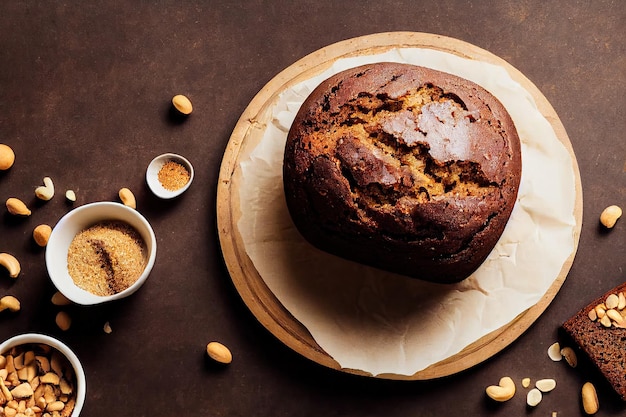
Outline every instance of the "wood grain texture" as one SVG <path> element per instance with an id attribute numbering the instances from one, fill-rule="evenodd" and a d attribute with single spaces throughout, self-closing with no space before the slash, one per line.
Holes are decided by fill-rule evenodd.
<path id="1" fill-rule="evenodd" d="M 242 299 L 261 324 L 287 346 L 311 360 L 326 367 L 358 375 L 370 375 L 362 371 L 343 368 L 319 347 L 306 328 L 285 309 L 266 285 L 246 253 L 236 225 L 242 211 L 239 204 L 238 187 L 240 176 L 239 165 L 260 141 L 273 106 L 282 91 L 327 69 L 338 59 L 354 56 L 376 54 L 395 48 L 426 48 L 451 53 L 461 57 L 486 62 L 504 67 L 512 78 L 523 86 L 533 97 L 539 110 L 552 126 L 557 136 L 572 156 L 573 169 L 575 176 L 576 198 L 574 212 L 576 223 L 574 231 L 574 249 L 549 289 L 538 302 L 506 325 L 477 340 L 458 353 L 410 376 L 391 374 L 376 375 L 380 378 L 391 379 L 422 380 L 437 378 L 463 371 L 489 358 L 509 345 L 533 324 L 553 300 L 565 280 L 573 262 L 579 242 L 582 220 L 582 190 L 579 169 L 567 134 L 556 112 L 537 87 L 520 72 L 502 59 L 478 47 L 463 41 L 442 36 L 415 32 L 387 32 L 350 39 L 323 48 L 299 60 L 278 74 L 259 91 L 242 114 L 233 131 L 222 161 L 217 192 L 217 221 L 221 247 L 226 264 L 234 284 Z"/>

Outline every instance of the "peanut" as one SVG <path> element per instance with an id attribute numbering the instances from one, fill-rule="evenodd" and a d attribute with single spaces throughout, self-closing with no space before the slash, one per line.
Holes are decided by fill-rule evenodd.
<path id="1" fill-rule="evenodd" d="M 562 359 L 561 348 L 559 343 L 555 342 L 548 348 L 548 352 L 547 352 L 550 359 L 556 362 L 557 361 L 561 361 Z"/>
<path id="2" fill-rule="evenodd" d="M 531 380 L 530 378 L 526 377 L 524 378 L 523 378 L 521 382 L 522 386 L 522 387 L 527 388 L 530 386 Z"/>
<path id="3" fill-rule="evenodd" d="M 56 316 L 55 321 L 57 325 L 61 330 L 66 331 L 70 328 L 71 324 L 71 318 L 68 313 L 64 311 L 59 311 Z"/>
<path id="4" fill-rule="evenodd" d="M 541 392 L 546 393 L 552 391 L 556 386 L 556 380 L 552 379 L 542 379 L 537 381 L 536 381 L 535 385 L 537 389 L 539 389 Z"/>
<path id="5" fill-rule="evenodd" d="M 536 406 L 541 402 L 542 398 L 542 392 L 538 389 L 536 388 L 532 388 L 527 394 L 527 405 L 531 407 L 535 407 Z"/>
<path id="6" fill-rule="evenodd" d="M 514 396 L 516 389 L 514 381 L 509 377 L 502 377 L 500 380 L 498 385 L 493 385 L 486 388 L 486 394 L 495 401 L 502 402 L 510 400 Z"/>
<path id="7" fill-rule="evenodd" d="M 33 390 L 31 386 L 28 382 L 24 382 L 19 385 L 11 390 L 11 392 L 14 398 L 27 398 L 33 395 Z"/>
<path id="8" fill-rule="evenodd" d="M 6 200 L 6 207 L 9 213 L 13 215 L 26 216 L 31 216 L 31 211 L 24 202 L 17 198 L 11 197 Z"/>
<path id="9" fill-rule="evenodd" d="M 0 253 L 0 264 L 7 269 L 11 278 L 17 278 L 21 270 L 20 264 L 16 258 L 12 255 L 7 253 Z"/>
<path id="10" fill-rule="evenodd" d="M 586 382 L 582 388 L 581 393 L 583 408 L 586 414 L 591 415 L 595 414 L 599 409 L 599 403 L 596 390 L 594 386 L 591 382 Z"/>
<path id="11" fill-rule="evenodd" d="M 67 190 L 65 194 L 66 199 L 71 202 L 75 202 L 76 200 L 76 195 L 74 191 L 72 190 Z"/>
<path id="12" fill-rule="evenodd" d="M 622 209 L 616 205 L 612 205 L 605 208 L 602 212 L 600 216 L 600 221 L 603 226 L 610 229 L 614 227 L 617 221 L 622 215 Z"/>
<path id="13" fill-rule="evenodd" d="M 108 321 L 104 323 L 103 330 L 106 334 L 108 334 L 112 333 L 112 329 L 109 322 Z"/>
<path id="14" fill-rule="evenodd" d="M 206 348 L 207 353 L 210 358 L 220 363 L 224 364 L 228 364 L 232 362 L 232 354 L 228 348 L 224 345 L 218 342 L 213 341 L 208 344 Z"/>
<path id="15" fill-rule="evenodd" d="M 33 238 L 36 243 L 41 247 L 45 247 L 47 244 L 49 239 L 52 232 L 52 228 L 46 224 L 37 225 L 33 231 Z"/>
<path id="16" fill-rule="evenodd" d="M 43 180 L 44 185 L 40 186 L 35 189 L 35 195 L 40 199 L 46 201 L 50 200 L 54 195 L 54 185 L 50 177 L 44 177 Z"/>
<path id="17" fill-rule="evenodd" d="M 119 190 L 119 197 L 123 204 L 131 208 L 136 209 L 136 200 L 134 195 L 130 189 L 126 188 L 123 188 Z"/>
<path id="18" fill-rule="evenodd" d="M 574 350 L 570 347 L 564 347 L 561 351 L 561 355 L 565 358 L 566 362 L 574 369 L 577 365 L 577 356 Z"/>
<path id="19" fill-rule="evenodd" d="M 5 144 L 0 144 L 0 170 L 7 170 L 13 166 L 15 160 L 15 156 L 14 152 L 11 147 Z"/>
<path id="20" fill-rule="evenodd" d="M 52 304 L 58 306 L 70 305 L 72 303 L 71 302 L 66 296 L 61 293 L 57 291 L 53 295 L 51 299 Z"/>
<path id="21" fill-rule="evenodd" d="M 191 101 L 187 97 L 183 95 L 175 95 L 172 99 L 172 103 L 175 109 L 184 115 L 189 115 L 193 109 Z"/>
<path id="22" fill-rule="evenodd" d="M 0 311 L 7 310 L 7 309 L 12 312 L 16 312 L 20 310 L 21 305 L 18 299 L 13 296 L 8 295 L 3 297 L 0 300 Z"/>
<path id="23" fill-rule="evenodd" d="M 614 309 L 618 306 L 619 302 L 619 298 L 617 294 L 610 294 L 605 301 L 605 305 L 607 309 L 607 310 Z"/>

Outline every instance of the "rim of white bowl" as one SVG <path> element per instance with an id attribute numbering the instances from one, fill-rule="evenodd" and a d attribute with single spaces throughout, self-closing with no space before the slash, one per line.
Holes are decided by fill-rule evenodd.
<path id="1" fill-rule="evenodd" d="M 62 217 L 53 229 L 46 247 L 45 259 L 49 277 L 57 289 L 71 301 L 80 305 L 95 305 L 127 297 L 137 291 L 146 281 L 155 263 L 157 244 L 154 232 L 150 224 L 143 215 L 136 210 L 116 202 L 93 202 L 75 208 Z M 145 268 L 140 276 L 131 286 L 124 290 L 108 296 L 96 295 L 77 286 L 72 279 L 67 269 L 67 252 L 72 240 L 77 233 L 94 224 L 108 220 L 125 222 L 134 228 L 142 237 L 147 247 L 147 260 Z"/>
<path id="2" fill-rule="evenodd" d="M 151 191 L 158 197 L 162 199 L 170 199 L 178 196 L 185 192 L 190 186 L 194 178 L 194 171 L 193 166 L 190 161 L 181 155 L 173 153 L 165 153 L 155 157 L 148 165 L 146 172 L 146 181 Z M 169 190 L 163 187 L 158 178 L 158 173 L 162 166 L 169 161 L 177 162 L 184 166 L 188 171 L 190 175 L 189 181 L 182 187 L 176 190 Z"/>
<path id="3" fill-rule="evenodd" d="M 0 354 L 3 354 L 13 347 L 28 344 L 45 344 L 52 347 L 57 350 L 66 357 L 74 369 L 76 380 L 76 397 L 74 409 L 70 417 L 78 417 L 84 405 L 86 396 L 86 376 L 81 363 L 77 356 L 66 344 L 55 338 L 41 333 L 25 333 L 11 337 L 0 344 Z"/>

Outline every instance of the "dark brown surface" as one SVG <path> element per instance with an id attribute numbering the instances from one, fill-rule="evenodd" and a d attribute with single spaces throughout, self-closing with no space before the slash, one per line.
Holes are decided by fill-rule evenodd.
<path id="1" fill-rule="evenodd" d="M 28 330 L 49 333 L 68 343 L 83 362 L 89 384 L 84 416 L 136 415 L 311 416 L 469 415 L 474 416 L 547 415 L 556 410 L 559 416 L 583 415 L 578 396 L 584 380 L 594 381 L 600 394 L 600 416 L 624 416 L 626 407 L 584 362 L 576 369 L 548 360 L 545 350 L 557 339 L 559 325 L 592 299 L 625 280 L 626 227 L 623 218 L 608 234 L 597 224 L 601 210 L 611 204 L 626 206 L 625 73 L 626 3 L 615 1 L 433 2 L 247 2 L 108 2 L 101 6 L 35 1 L 26 3 L 4 2 L 0 5 L 0 142 L 12 145 L 17 155 L 15 167 L 0 175 L 0 199 L 19 196 L 33 207 L 33 216 L 19 221 L 3 213 L 0 228 L 0 251 L 14 253 L 22 263 L 22 274 L 15 282 L 0 271 L 0 291 L 19 297 L 23 310 L 16 315 L 0 313 L 0 340 Z M 215 228 L 216 183 L 222 154 L 237 119 L 260 88 L 278 72 L 306 54 L 340 40 L 372 33 L 399 30 L 431 32 L 465 40 L 506 59 L 537 85 L 558 112 L 577 155 L 584 192 L 584 220 L 577 258 L 560 293 L 534 326 L 496 357 L 463 373 L 433 381 L 390 381 L 364 378 L 327 370 L 286 349 L 256 321 L 240 300 L 223 265 Z M 43 251 L 30 242 L 32 229 L 39 223 L 54 224 L 69 208 L 62 196 L 68 187 L 77 191 L 78 203 L 116 199 L 118 189 L 125 186 L 136 192 L 138 207 L 154 227 L 159 246 L 155 268 L 145 286 L 130 298 L 107 306 L 68 309 L 75 320 L 70 331 L 62 332 L 53 324 L 57 308 L 49 304 L 53 289 L 45 270 Z M 172 151 L 188 157 L 197 171 L 193 185 L 179 200 L 162 201 L 152 197 L 143 180 L 147 163 L 158 154 Z M 558 385 L 533 412 L 526 409 L 524 390 L 504 405 L 487 401 L 483 390 L 506 374 L 516 379 L 556 377 Z M 210 340 L 220 340 L 233 350 L 234 362 L 226 368 L 214 368 L 205 359 L 204 348 Z M 195 112 L 183 122 L 169 117 L 170 98 L 180 93 L 190 96 Z M 45 175 L 53 178 L 58 193 L 49 203 L 37 203 L 33 192 Z M 113 334 L 101 331 L 105 321 L 111 322 Z"/>
<path id="2" fill-rule="evenodd" d="M 478 268 L 487 257 L 500 237 L 514 206 L 521 175 L 520 142 L 512 120 L 500 102 L 480 86 L 452 75 L 417 66 L 393 63 L 377 63 L 346 70 L 322 82 L 303 103 L 290 129 L 285 147 L 284 170 L 285 195 L 290 214 L 300 233 L 315 246 L 330 253 L 389 271 L 436 283 L 452 283 L 462 281 Z"/>

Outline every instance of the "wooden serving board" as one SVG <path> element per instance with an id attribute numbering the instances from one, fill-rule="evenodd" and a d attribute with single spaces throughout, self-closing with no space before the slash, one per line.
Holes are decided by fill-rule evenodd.
<path id="1" fill-rule="evenodd" d="M 504 67 L 512 78 L 523 86 L 533 97 L 539 110 L 551 125 L 559 139 L 571 154 L 576 187 L 574 249 L 549 289 L 539 301 L 506 325 L 486 335 L 452 356 L 410 376 L 392 374 L 376 375 L 380 378 L 414 380 L 432 379 L 453 374 L 469 368 L 491 357 L 509 345 L 531 326 L 549 305 L 560 289 L 571 267 L 578 245 L 582 221 L 582 190 L 579 170 L 571 144 L 562 123 L 553 108 L 537 87 L 520 72 L 502 59 L 478 47 L 456 39 L 431 34 L 411 32 L 389 32 L 354 38 L 325 47 L 301 59 L 278 74 L 259 91 L 242 114 L 234 129 L 224 155 L 220 171 L 217 193 L 217 220 L 219 237 L 225 261 L 234 284 L 243 300 L 258 320 L 277 338 L 292 349 L 318 364 L 341 371 L 361 375 L 371 375 L 363 371 L 343 368 L 317 344 L 307 329 L 290 314 L 269 289 L 246 253 L 237 225 L 242 209 L 239 203 L 240 162 L 246 159 L 262 138 L 266 124 L 270 118 L 272 108 L 281 92 L 326 70 L 338 59 L 357 56 L 379 54 L 394 48 L 425 48 L 451 53 L 461 57 L 486 62 Z"/>

